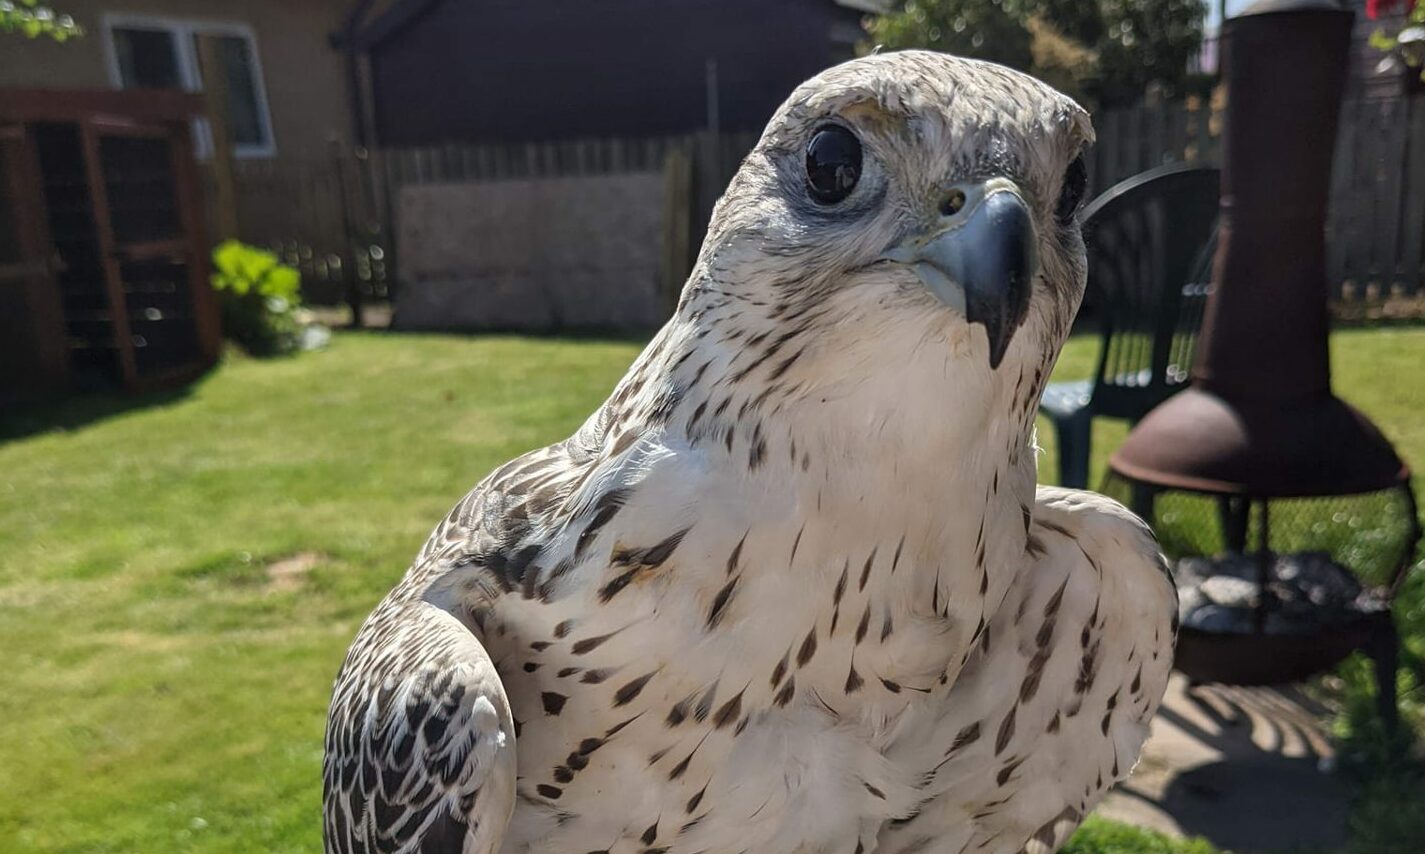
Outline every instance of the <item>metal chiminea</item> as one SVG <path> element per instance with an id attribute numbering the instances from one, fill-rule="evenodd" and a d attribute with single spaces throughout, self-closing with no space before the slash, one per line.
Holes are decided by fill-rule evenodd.
<path id="1" fill-rule="evenodd" d="M 1227 117 L 1223 150 L 1220 232 L 1211 290 L 1190 388 L 1148 413 L 1110 460 L 1109 491 L 1122 493 L 1153 524 L 1177 564 L 1183 604 L 1177 667 L 1195 681 L 1266 684 L 1299 680 L 1331 666 L 1357 648 L 1377 659 L 1382 715 L 1393 722 L 1396 639 L 1388 605 L 1413 558 L 1420 531 L 1407 467 L 1374 424 L 1331 392 L 1324 231 L 1330 173 L 1354 14 L 1324 0 L 1263 0 L 1224 24 Z"/>

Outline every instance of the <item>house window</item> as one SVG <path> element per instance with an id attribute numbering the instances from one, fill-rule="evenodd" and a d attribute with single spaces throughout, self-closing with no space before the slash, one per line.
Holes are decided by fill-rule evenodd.
<path id="1" fill-rule="evenodd" d="M 181 73 L 174 35 L 166 30 L 127 27 L 110 30 L 119 64 L 120 74 L 119 84 L 123 88 L 183 88 L 186 82 Z"/>
<path id="2" fill-rule="evenodd" d="M 226 82 L 229 130 L 235 157 L 270 157 L 276 153 L 255 36 L 249 26 L 110 14 L 104 19 L 111 83 L 122 89 L 165 87 L 197 92 L 203 89 L 197 39 L 200 35 L 214 37 L 219 68 Z M 199 154 L 205 157 L 211 152 L 211 131 L 204 120 L 196 126 Z"/>

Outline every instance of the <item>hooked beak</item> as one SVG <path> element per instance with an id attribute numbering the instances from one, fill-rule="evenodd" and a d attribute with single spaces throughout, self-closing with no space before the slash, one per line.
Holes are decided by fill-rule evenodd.
<path id="1" fill-rule="evenodd" d="M 935 296 L 970 322 L 984 326 L 989 340 L 989 361 L 992 368 L 998 368 L 1014 334 L 1026 318 L 1033 279 L 1037 271 L 1036 237 L 1029 209 L 1014 183 L 1004 178 L 994 178 L 981 185 L 952 188 L 959 205 L 953 212 L 942 207 L 943 214 L 930 232 L 913 235 L 887 251 L 880 259 L 908 265 Z"/>

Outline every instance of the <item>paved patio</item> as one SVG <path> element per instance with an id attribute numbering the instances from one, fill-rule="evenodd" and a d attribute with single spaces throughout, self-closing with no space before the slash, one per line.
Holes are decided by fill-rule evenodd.
<path id="1" fill-rule="evenodd" d="M 1306 847 L 1332 849 L 1344 842 L 1347 801 L 1346 789 L 1335 775 L 1322 771 L 1333 764 L 1333 749 L 1321 725 L 1327 712 L 1295 688 L 1242 688 L 1203 686 L 1189 690 L 1185 678 L 1175 673 L 1138 767 L 1129 782 L 1112 793 L 1099 810 L 1100 815 L 1181 836 L 1203 836 L 1218 846 L 1242 854 Z"/>

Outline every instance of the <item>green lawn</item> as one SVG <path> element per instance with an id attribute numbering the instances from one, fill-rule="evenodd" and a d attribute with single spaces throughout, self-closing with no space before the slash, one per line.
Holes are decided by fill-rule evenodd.
<path id="1" fill-rule="evenodd" d="M 279 361 L 232 360 L 183 394 L 133 400 L 83 399 L 38 416 L 0 418 L 0 538 L 0 641 L 6 673 L 0 704 L 0 843 L 2 851 L 315 851 L 319 846 L 318 804 L 321 733 L 330 680 L 358 621 L 391 584 L 450 504 L 495 465 L 526 449 L 568 435 L 602 399 L 639 349 L 631 342 L 340 334 L 328 350 Z M 1425 363 L 1425 329 L 1342 332 L 1334 338 L 1338 389 L 1378 420 L 1406 455 L 1425 461 L 1425 386 L 1415 374 Z M 1158 850 L 1110 823 L 1097 823 L 1075 849 L 1083 853 Z M 1425 596 L 1416 585 L 1406 619 L 1416 654 L 1425 654 Z M 1082 376 L 1091 366 L 1093 341 L 1071 343 L 1059 375 Z M 1109 426 L 1095 437 L 1098 462 L 1123 431 Z M 1051 446 L 1042 471 L 1054 471 Z"/>

